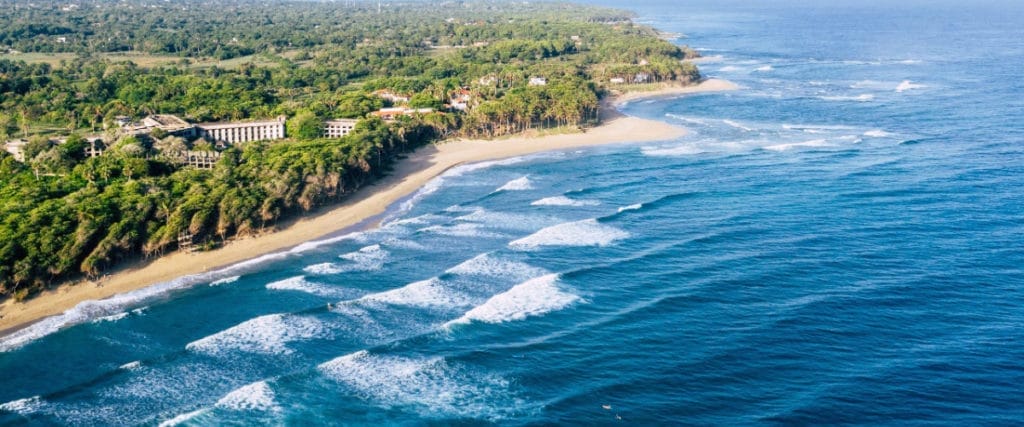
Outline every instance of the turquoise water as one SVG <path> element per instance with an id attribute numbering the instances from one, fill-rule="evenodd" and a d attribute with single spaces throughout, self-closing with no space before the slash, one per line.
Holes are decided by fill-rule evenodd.
<path id="1" fill-rule="evenodd" d="M 913 424 L 1018 424 L 1024 421 L 1024 194 L 1024 80 L 1024 6 L 977 3 L 968 8 L 929 4 L 781 5 L 739 6 L 731 1 L 697 2 L 682 8 L 669 0 L 637 6 L 641 21 L 690 36 L 684 41 L 714 58 L 701 69 L 744 86 L 739 92 L 631 103 L 626 112 L 690 127 L 693 133 L 679 140 L 544 154 L 456 168 L 390 210 L 382 228 L 342 234 L 207 276 L 186 278 L 80 308 L 0 341 L 0 424 L 354 424 Z"/>

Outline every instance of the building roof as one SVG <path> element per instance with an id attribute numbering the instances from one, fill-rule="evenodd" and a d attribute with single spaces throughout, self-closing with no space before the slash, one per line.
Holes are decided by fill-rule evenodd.
<path id="1" fill-rule="evenodd" d="M 359 119 L 332 119 L 324 121 L 325 125 L 353 125 L 357 123 Z"/>
<path id="2" fill-rule="evenodd" d="M 278 118 L 269 120 L 255 121 L 222 122 L 198 123 L 195 126 L 205 129 L 216 129 L 233 128 L 247 126 L 270 126 L 281 125 L 286 121 L 285 116 L 279 116 Z"/>

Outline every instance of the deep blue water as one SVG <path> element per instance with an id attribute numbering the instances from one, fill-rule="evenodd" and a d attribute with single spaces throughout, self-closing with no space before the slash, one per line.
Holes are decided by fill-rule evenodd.
<path id="1" fill-rule="evenodd" d="M 632 103 L 626 112 L 688 126 L 693 132 L 680 140 L 553 153 L 457 168 L 392 210 L 384 227 L 302 247 L 208 277 L 188 278 L 83 307 L 0 342 L 0 424 L 156 424 L 173 419 L 184 424 L 480 424 L 901 424 L 999 425 L 1024 423 L 1024 173 L 1024 5 L 959 3 L 760 4 L 752 6 L 726 0 L 686 3 L 662 0 L 635 5 L 643 22 L 688 35 L 684 41 L 710 57 L 703 72 L 744 86 L 738 92 Z"/>

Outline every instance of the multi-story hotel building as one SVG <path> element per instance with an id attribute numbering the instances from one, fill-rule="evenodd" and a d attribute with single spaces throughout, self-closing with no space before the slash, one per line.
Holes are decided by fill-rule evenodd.
<path id="1" fill-rule="evenodd" d="M 357 119 L 335 119 L 325 121 L 324 126 L 324 135 L 328 138 L 339 138 L 348 135 L 354 128 L 357 122 Z"/>
<path id="2" fill-rule="evenodd" d="M 285 139 L 285 116 L 280 116 L 276 120 L 252 122 L 210 123 L 196 124 L 200 137 L 215 142 L 235 144 L 255 141 Z"/>

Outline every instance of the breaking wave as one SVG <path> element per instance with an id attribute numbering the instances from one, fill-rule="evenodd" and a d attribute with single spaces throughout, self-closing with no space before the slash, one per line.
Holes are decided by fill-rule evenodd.
<path id="1" fill-rule="evenodd" d="M 532 206 L 567 206 L 572 207 L 595 206 L 601 203 L 593 200 L 577 200 L 571 199 L 565 196 L 556 196 L 554 197 L 550 197 L 537 200 L 531 203 Z"/>
<path id="2" fill-rule="evenodd" d="M 36 412 L 45 405 L 45 401 L 39 396 L 32 396 L 34 397 L 20 399 L 0 404 L 0 410 L 23 415 L 27 415 Z"/>
<path id="3" fill-rule="evenodd" d="M 260 381 L 243 386 L 227 394 L 216 403 L 215 407 L 226 409 L 240 411 L 276 411 L 280 410 L 275 401 L 275 393 L 265 381 Z"/>
<path id="4" fill-rule="evenodd" d="M 495 190 L 495 192 L 506 191 L 521 191 L 530 190 L 534 188 L 532 183 L 528 176 L 525 176 L 512 180 Z"/>
<path id="5" fill-rule="evenodd" d="M 286 291 L 296 291 L 324 297 L 340 298 L 348 294 L 347 290 L 305 280 L 305 276 L 297 276 L 267 284 L 265 288 L 269 290 Z"/>
<path id="6" fill-rule="evenodd" d="M 415 358 L 373 354 L 364 350 L 328 361 L 318 366 L 318 370 L 328 378 L 343 384 L 358 397 L 385 408 L 400 408 L 413 410 L 421 415 L 429 417 L 435 416 L 473 418 L 499 420 L 514 415 L 522 409 L 524 402 L 513 394 L 510 381 L 496 374 L 479 372 L 463 365 L 450 363 L 441 357 Z"/>
<path id="7" fill-rule="evenodd" d="M 926 85 L 914 83 L 909 80 L 904 80 L 897 86 L 895 90 L 897 93 L 901 93 L 910 90 L 922 89 L 927 87 Z"/>
<path id="8" fill-rule="evenodd" d="M 635 204 L 618 208 L 617 212 L 620 213 L 628 211 L 637 210 L 638 210 L 644 207 L 644 204 L 640 203 L 636 204 Z"/>
<path id="9" fill-rule="evenodd" d="M 532 266 L 525 263 L 498 258 L 490 254 L 482 254 L 475 257 L 447 270 L 447 273 L 462 275 L 498 277 L 510 277 L 520 279 L 542 275 L 548 273 L 544 269 Z"/>
<path id="10" fill-rule="evenodd" d="M 860 94 L 862 95 L 848 96 L 822 96 L 818 98 L 827 101 L 845 101 L 868 102 L 874 100 L 875 96 L 872 94 Z"/>
<path id="11" fill-rule="evenodd" d="M 519 249 L 529 249 L 544 246 L 607 246 L 618 240 L 630 237 L 629 233 L 614 227 L 602 224 L 595 219 L 588 219 L 580 221 L 559 224 L 542 229 L 531 235 L 511 242 L 508 246 Z"/>
<path id="12" fill-rule="evenodd" d="M 537 316 L 566 307 L 580 300 L 580 296 L 561 290 L 558 285 L 559 274 L 551 274 L 532 279 L 517 285 L 505 292 L 494 296 L 481 305 L 472 309 L 459 318 L 446 325 L 466 324 L 476 321 L 487 323 L 499 323 L 522 320 L 528 317 Z"/>
<path id="13" fill-rule="evenodd" d="M 192 342 L 186 345 L 186 350 L 201 352 L 214 355 L 231 353 L 237 351 L 252 353 L 284 355 L 294 352 L 286 345 L 291 342 L 312 339 L 325 336 L 328 331 L 320 321 L 312 318 L 294 315 L 280 314 L 272 314 L 254 318 L 230 328 Z"/>
<path id="14" fill-rule="evenodd" d="M 241 276 L 232 276 L 225 278 L 216 280 L 210 283 L 209 286 L 217 286 L 234 283 L 238 281 L 239 280 Z"/>
<path id="15" fill-rule="evenodd" d="M 812 140 L 803 142 L 791 143 L 772 145 L 764 147 L 766 150 L 777 151 L 785 151 L 790 150 L 795 148 L 810 147 L 821 147 L 828 146 L 827 140 L 823 139 Z"/>
<path id="16" fill-rule="evenodd" d="M 892 136 L 894 135 L 883 130 L 879 130 L 871 130 L 863 133 L 863 136 L 875 138 L 883 138 Z"/>
<path id="17" fill-rule="evenodd" d="M 695 155 L 705 153 L 708 151 L 695 144 L 690 143 L 669 147 L 644 147 L 640 150 L 645 156 L 660 157 L 671 157 Z"/>
<path id="18" fill-rule="evenodd" d="M 472 305 L 472 303 L 468 297 L 445 286 L 442 280 L 437 277 L 412 283 L 400 288 L 364 296 L 356 301 L 428 308 L 448 308 Z"/>

